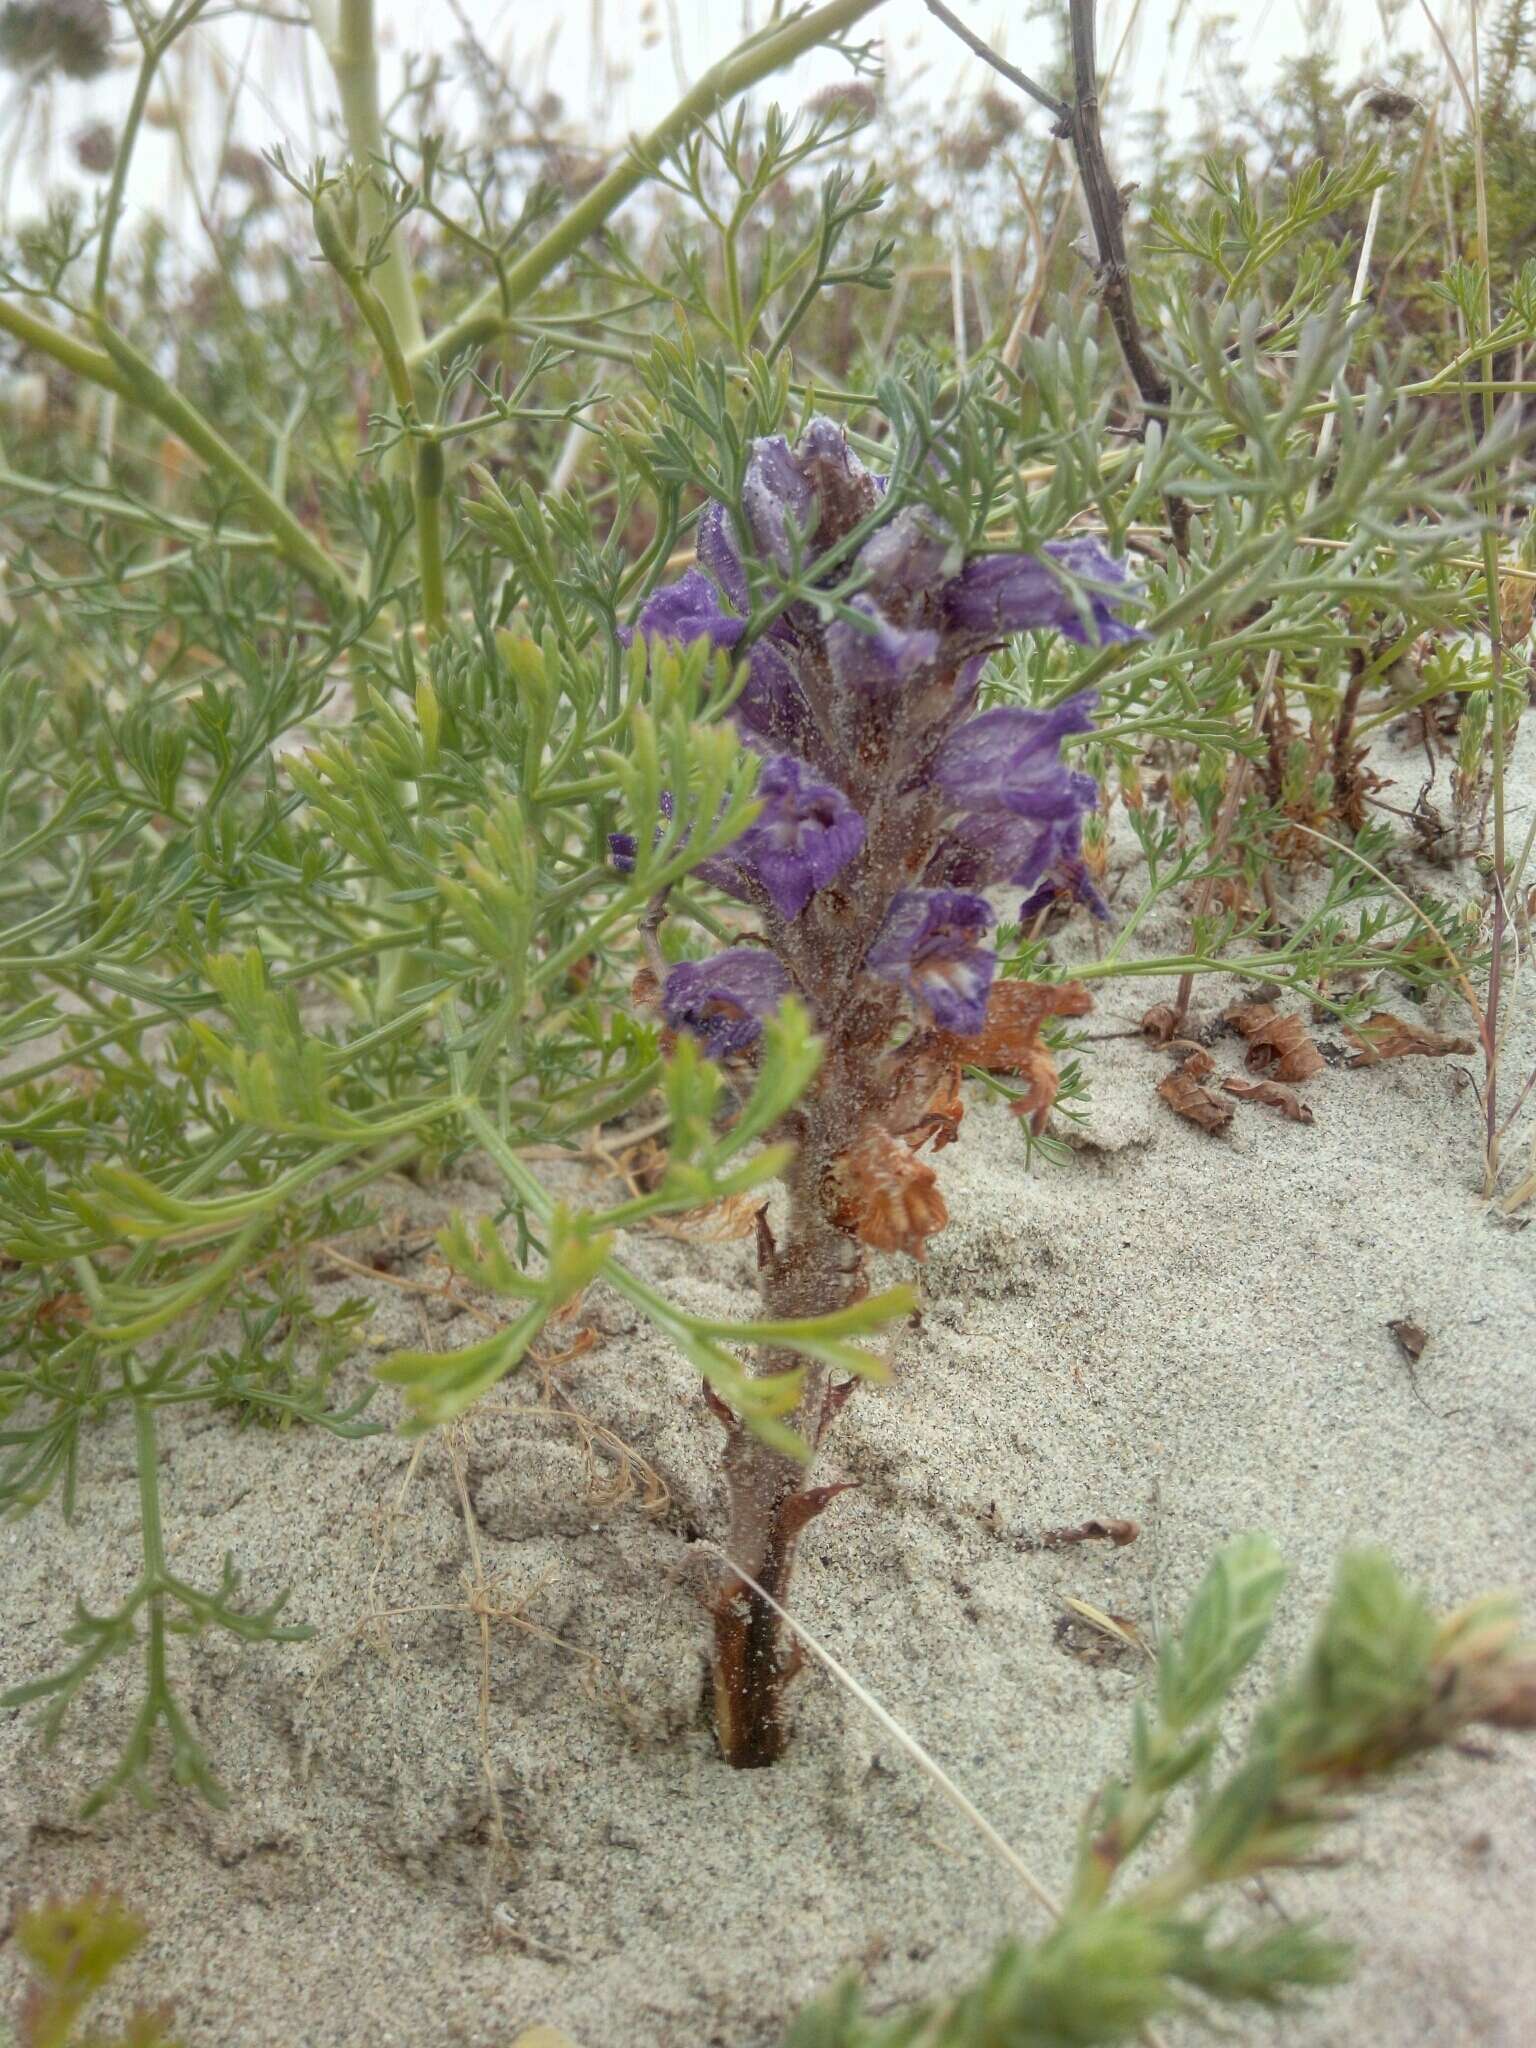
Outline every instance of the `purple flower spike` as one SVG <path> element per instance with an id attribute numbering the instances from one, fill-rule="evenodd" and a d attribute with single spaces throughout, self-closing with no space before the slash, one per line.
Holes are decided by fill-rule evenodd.
<path id="1" fill-rule="evenodd" d="M 815 493 L 782 435 L 757 439 L 742 485 L 742 510 L 755 547 L 766 558 L 787 571 L 792 560 L 791 529 L 806 536 L 815 528 Z"/>
<path id="2" fill-rule="evenodd" d="M 801 913 L 813 893 L 836 877 L 859 852 L 865 837 L 865 821 L 840 789 L 816 779 L 804 763 L 790 754 L 770 759 L 760 772 L 756 791 L 764 806 L 761 816 L 727 851 L 760 883 L 782 917 L 791 921 Z"/>
<path id="3" fill-rule="evenodd" d="M 642 637 L 671 640 L 686 645 L 707 635 L 715 648 L 733 648 L 745 630 L 746 621 L 723 610 L 716 586 L 697 569 L 688 570 L 676 583 L 657 589 L 642 607 L 633 629 L 621 629 L 621 643 L 628 645 L 637 631 Z"/>
<path id="4" fill-rule="evenodd" d="M 851 598 L 849 608 L 871 622 L 868 631 L 840 617 L 826 628 L 825 645 L 833 676 L 841 686 L 880 695 L 901 686 L 936 656 L 939 648 L 939 635 L 931 629 L 909 629 L 890 624 L 870 598 L 861 594 Z"/>
<path id="5" fill-rule="evenodd" d="M 969 811 L 1003 810 L 1036 820 L 1075 818 L 1098 801 L 1093 778 L 1068 768 L 1060 759 L 1060 745 L 1068 735 L 1089 731 L 1096 693 L 1087 690 L 1044 712 L 1013 706 L 998 707 L 975 716 L 955 730 L 941 749 L 934 770 L 934 781 L 953 803 Z"/>
<path id="6" fill-rule="evenodd" d="M 898 892 L 864 964 L 868 970 L 901 986 L 928 1011 L 937 1027 L 964 1037 L 976 1034 L 984 1023 L 988 996 L 996 964 L 995 955 L 980 942 L 995 921 L 993 912 L 982 897 L 955 889 L 915 889 Z"/>
<path id="7" fill-rule="evenodd" d="M 670 969 L 663 988 L 662 1007 L 665 1020 L 674 1030 L 690 1032 L 712 1057 L 722 1058 L 746 1050 L 760 1037 L 762 1020 L 776 1010 L 789 988 L 788 976 L 774 954 L 762 948 L 741 945 L 704 961 L 679 963 Z"/>
<path id="8" fill-rule="evenodd" d="M 1111 599 L 1097 591 L 1086 592 L 1091 629 L 1062 579 L 1038 555 L 1010 554 L 978 557 L 945 586 L 943 598 L 947 623 L 954 633 L 996 640 L 1026 630 L 1049 628 L 1083 645 L 1133 641 L 1144 636 L 1117 618 Z M 1074 575 L 1129 591 L 1134 587 L 1124 568 L 1092 536 L 1047 544 L 1043 553 Z"/>

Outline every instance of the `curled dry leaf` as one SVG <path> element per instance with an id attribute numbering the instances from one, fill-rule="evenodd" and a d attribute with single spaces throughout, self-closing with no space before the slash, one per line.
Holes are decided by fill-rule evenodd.
<path id="1" fill-rule="evenodd" d="M 1094 1518 L 1075 1526 L 1043 1531 L 1039 1540 L 1041 1548 L 1056 1550 L 1094 1540 L 1107 1540 L 1117 1547 L 1123 1547 L 1135 1541 L 1141 1533 L 1139 1523 L 1130 1518 L 1100 1519 Z"/>
<path id="2" fill-rule="evenodd" d="M 1166 1049 L 1180 1055 L 1180 1070 L 1192 1079 L 1206 1080 L 1214 1070 L 1214 1061 L 1208 1050 L 1191 1040 L 1175 1039 L 1170 1041 Z"/>
<path id="3" fill-rule="evenodd" d="M 1012 1112 L 1027 1119 L 1037 1137 L 1044 1129 L 1055 1099 L 1059 1078 L 1052 1054 L 1040 1036 L 1041 1025 L 1050 1017 L 1078 1017 L 1092 1009 L 1092 996 L 1080 983 L 1046 984 L 1015 980 L 994 983 L 989 996 L 986 1017 L 981 1031 L 969 1037 L 935 1034 L 934 1047 L 964 1063 L 995 1073 L 1017 1076 L 1027 1082 L 1026 1090 L 1011 1104 Z"/>
<path id="4" fill-rule="evenodd" d="M 1190 1071 L 1192 1061 L 1178 1067 L 1157 1084 L 1157 1093 L 1179 1115 L 1195 1123 L 1212 1135 L 1220 1134 L 1228 1128 L 1234 1115 L 1233 1104 L 1207 1086 Z M 1208 1071 L 1210 1056 L 1202 1054 Z"/>
<path id="5" fill-rule="evenodd" d="M 877 1250 L 903 1251 L 921 1262 L 925 1256 L 927 1238 L 947 1226 L 948 1212 L 932 1167 L 917 1157 L 911 1145 L 878 1128 L 871 1128 L 857 1144 L 837 1159 L 832 1168 L 836 1198 L 834 1217 L 837 1226 Z"/>
<path id="6" fill-rule="evenodd" d="M 673 1215 L 652 1218 L 649 1227 L 655 1234 L 680 1241 L 698 1243 L 721 1243 L 736 1240 L 756 1233 L 758 1215 L 764 1206 L 762 1192 L 753 1190 L 727 1196 L 701 1208 Z"/>
<path id="7" fill-rule="evenodd" d="M 1475 1043 L 1468 1038 L 1439 1033 L 1388 1012 L 1377 1012 L 1359 1026 L 1345 1029 L 1344 1034 L 1358 1050 L 1348 1063 L 1352 1067 L 1373 1065 L 1385 1060 L 1410 1056 L 1441 1057 L 1453 1054 L 1468 1055 L 1476 1051 Z"/>
<path id="8" fill-rule="evenodd" d="M 1268 1079 L 1251 1081 L 1238 1077 L 1226 1077 L 1222 1083 L 1223 1090 L 1241 1100 L 1249 1100 L 1277 1109 L 1288 1119 L 1311 1125 L 1314 1120 L 1312 1109 L 1302 1102 L 1293 1090 L 1279 1082 Z"/>
<path id="9" fill-rule="evenodd" d="M 1265 1073 L 1273 1080 L 1292 1083 L 1304 1082 L 1321 1070 L 1325 1063 L 1299 1012 L 1282 1015 L 1268 1002 L 1233 1003 L 1223 1014 L 1225 1020 L 1248 1042 L 1247 1063 L 1251 1069 Z"/>
<path id="10" fill-rule="evenodd" d="M 1140 1021 L 1140 1031 L 1152 1044 L 1165 1045 L 1179 1032 L 1182 1021 L 1175 1007 L 1167 1003 L 1161 1003 L 1149 1008 Z"/>

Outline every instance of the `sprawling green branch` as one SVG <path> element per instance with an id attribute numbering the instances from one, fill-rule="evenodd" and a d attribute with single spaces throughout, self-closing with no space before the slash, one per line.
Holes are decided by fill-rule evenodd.
<path id="1" fill-rule="evenodd" d="M 818 45 L 841 35 L 880 4 L 882 0 L 830 0 L 827 4 L 751 37 L 726 58 L 709 69 L 654 130 L 624 158 L 546 234 L 451 323 L 411 352 L 412 367 L 430 359 L 444 359 L 489 340 L 508 327 L 534 291 L 651 176 L 651 166 L 677 148 L 695 129 L 733 99 Z"/>

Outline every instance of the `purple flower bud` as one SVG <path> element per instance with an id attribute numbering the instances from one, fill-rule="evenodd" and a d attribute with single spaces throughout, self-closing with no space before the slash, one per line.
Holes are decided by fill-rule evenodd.
<path id="1" fill-rule="evenodd" d="M 751 607 L 748 582 L 736 541 L 732 519 L 726 507 L 717 501 L 709 501 L 701 515 L 696 538 L 696 552 L 699 563 L 735 610 L 745 616 Z"/>
<path id="2" fill-rule="evenodd" d="M 712 1057 L 724 1057 L 747 1050 L 760 1036 L 762 1019 L 776 1010 L 789 988 L 788 975 L 775 956 L 764 948 L 741 945 L 704 961 L 679 963 L 670 969 L 663 988 L 662 1010 L 672 1029 L 691 1033 Z"/>
<path id="3" fill-rule="evenodd" d="M 865 821 L 839 788 L 816 779 L 803 762 L 789 754 L 769 759 L 759 774 L 756 793 L 764 805 L 760 817 L 727 849 L 726 858 L 735 858 L 745 873 L 758 880 L 783 919 L 798 917 L 814 892 L 831 881 L 859 852 L 865 837 Z"/>
<path id="4" fill-rule="evenodd" d="M 867 539 L 857 554 L 857 565 L 866 578 L 866 591 L 882 600 L 919 598 L 937 587 L 958 565 L 959 553 L 952 535 L 944 531 L 926 506 L 907 506 Z"/>
<path id="5" fill-rule="evenodd" d="M 824 416 L 817 415 L 807 425 L 794 452 L 799 468 L 811 487 L 820 513 L 815 536 L 822 550 L 830 546 L 867 516 L 879 499 L 881 481 L 872 476 L 852 450 L 843 429 Z"/>
<path id="6" fill-rule="evenodd" d="M 746 629 L 746 621 L 723 610 L 716 586 L 697 569 L 691 569 L 674 584 L 663 586 L 652 593 L 640 611 L 634 627 L 620 630 L 621 643 L 629 645 L 637 631 L 643 638 L 667 639 L 685 645 L 707 636 L 716 648 L 732 648 Z"/>
<path id="7" fill-rule="evenodd" d="M 1073 818 L 1097 802 L 1097 788 L 1090 776 L 1068 769 L 1059 756 L 1061 743 L 1069 734 L 1090 731 L 1094 692 L 1080 692 L 1048 712 L 1012 706 L 997 707 L 969 719 L 948 736 L 934 766 L 934 782 L 954 804 L 968 811 L 1002 810 L 1039 820 Z"/>
<path id="8" fill-rule="evenodd" d="M 815 526 L 815 494 L 783 435 L 757 439 L 742 485 L 742 511 L 756 551 L 782 569 L 788 570 L 793 557 L 792 533 L 808 539 Z"/>
<path id="9" fill-rule="evenodd" d="M 995 640 L 1032 628 L 1056 630 L 1081 645 L 1125 642 L 1144 637 L 1117 617 L 1111 599 L 1097 591 L 1086 591 L 1091 630 L 1065 583 L 1040 556 L 1019 554 L 982 556 L 970 562 L 945 586 L 942 595 L 946 620 L 953 634 Z M 1043 553 L 1075 576 L 1128 590 L 1133 587 L 1125 569 L 1092 536 L 1047 544 Z"/>
<path id="10" fill-rule="evenodd" d="M 996 918 L 982 897 L 955 889 L 914 889 L 897 892 L 864 964 L 868 970 L 903 987 L 940 1028 L 967 1037 L 981 1030 L 996 962 L 994 954 L 980 942 Z"/>
<path id="11" fill-rule="evenodd" d="M 879 696 L 899 687 L 935 658 L 939 648 L 939 634 L 929 629 L 899 627 L 887 621 L 871 598 L 861 594 L 850 599 L 848 608 L 871 622 L 867 630 L 842 617 L 833 620 L 825 632 L 826 654 L 834 678 L 841 686 Z"/>
<path id="12" fill-rule="evenodd" d="M 731 711 L 744 740 L 779 748 L 798 748 L 805 744 L 812 731 L 813 722 L 809 706 L 797 678 L 782 655 L 765 640 L 753 644 L 748 655 L 748 678 Z"/>

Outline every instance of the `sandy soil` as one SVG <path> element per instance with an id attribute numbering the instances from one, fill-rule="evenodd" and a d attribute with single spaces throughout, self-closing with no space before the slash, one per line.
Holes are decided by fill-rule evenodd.
<path id="1" fill-rule="evenodd" d="M 700 1710 L 707 1536 L 722 1527 L 717 1438 L 688 1371 L 613 1295 L 596 1295 L 597 1346 L 560 1372 L 558 1393 L 633 1449 L 632 1470 L 519 1381 L 415 1463 L 408 1443 L 236 1429 L 230 1416 L 187 1411 L 165 1423 L 165 1515 L 177 1570 L 208 1583 L 231 1550 L 259 1596 L 287 1585 L 314 1641 L 244 1653 L 220 1640 L 177 1646 L 179 1680 L 233 1800 L 220 1815 L 173 1791 L 147 1816 L 125 1802 L 82 1824 L 77 1799 L 120 1742 L 138 1674 L 117 1666 L 46 1758 L 19 1714 L 0 1724 L 0 1897 L 116 1884 L 154 1924 L 126 1991 L 174 2001 L 188 2045 L 504 2048 L 524 2025 L 551 2020 L 588 2048 L 770 2048 L 795 2006 L 853 1965 L 883 2005 L 959 1984 L 1007 1930 L 1039 1928 L 1039 1910 L 858 1708 L 815 1671 L 800 1681 L 794 1752 L 774 1773 L 733 1775 L 717 1762 Z M 925 1329 L 902 1342 L 894 1383 L 849 1404 L 823 1474 L 861 1482 L 815 1528 L 796 1584 L 799 1611 L 948 1768 L 1048 1883 L 1065 1874 L 1081 1805 L 1119 1758 L 1146 1665 L 1060 1628 L 1071 1596 L 1153 1626 L 1180 1611 L 1215 1546 L 1241 1528 L 1270 1529 L 1294 1572 L 1278 1629 L 1246 1702 L 1301 1649 L 1342 1543 L 1382 1543 L 1447 1606 L 1493 1585 L 1536 1584 L 1536 1237 L 1486 1212 L 1476 1195 L 1477 1103 L 1459 1062 L 1405 1061 L 1363 1072 L 1333 1064 L 1308 1085 L 1311 1127 L 1244 1104 L 1225 1139 L 1180 1122 L 1153 1095 L 1168 1059 L 1128 1036 L 1090 1047 L 1091 1110 L 1068 1165 L 1025 1174 L 1018 1130 L 1001 1106 L 977 1103 L 940 1167 L 955 1222 L 931 1247 Z M 1253 2021 L 1240 2038 L 1304 2048 L 1514 2048 L 1536 2029 L 1536 1745 L 1499 1737 L 1402 1778 L 1348 1827 L 1344 1868 L 1280 1878 L 1241 1911 L 1327 1916 L 1363 1949 L 1355 1984 L 1274 2030 Z M 122 1592 L 136 1548 L 131 1443 L 116 1423 L 93 1439 L 83 1519 L 67 1531 L 54 1508 L 0 1530 L 0 1682 L 52 1669 L 74 1594 L 100 1608 Z M 687 1305 L 740 1309 L 750 1289 L 749 1250 L 636 1238 L 629 1255 Z M 469 1341 L 476 1327 L 382 1284 L 369 1344 Z M 1037 1549 L 1039 1532 L 1092 1516 L 1135 1516 L 1145 1533 L 1124 1551 Z M 385 1201 L 419 1225 L 493 1198 L 474 1180 Z M 1115 984 L 1088 1028 L 1123 1032 L 1165 985 Z M 484 1664 L 465 1500 L 496 1617 Z M 1412 1376 L 1385 1325 L 1403 1316 L 1431 1333 Z M 1529 1072 L 1536 1039 L 1528 1016 L 1507 1070 Z M 1 1947 L 0 2012 L 15 1996 L 15 1952 Z M 1149 951 L 1178 939 L 1173 913 L 1144 934 Z M 319 1291 L 332 1302 L 360 1287 L 343 1274 Z M 1219 1040 L 1218 1064 L 1238 1071 L 1240 1045 Z M 1202 988 L 1205 1015 L 1235 988 Z M 1450 1007 L 1425 1021 L 1464 1030 Z"/>

